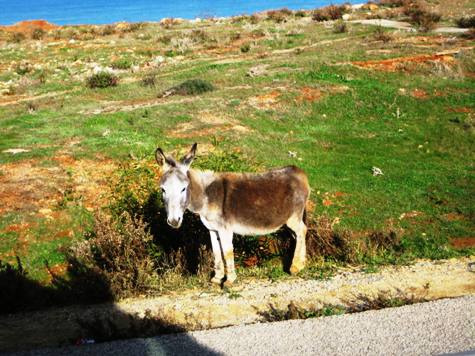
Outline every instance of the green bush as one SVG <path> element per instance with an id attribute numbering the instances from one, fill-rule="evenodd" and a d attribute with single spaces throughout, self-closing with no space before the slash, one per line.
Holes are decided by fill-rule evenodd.
<path id="1" fill-rule="evenodd" d="M 88 78 L 87 79 L 87 86 L 90 88 L 105 88 L 110 87 L 117 86 L 118 82 L 118 77 L 108 72 L 103 71 L 96 74 L 94 74 Z"/>
<path id="2" fill-rule="evenodd" d="M 246 53 L 250 51 L 251 47 L 249 43 L 245 43 L 247 44 L 243 44 L 240 49 L 242 53 Z"/>
<path id="3" fill-rule="evenodd" d="M 111 63 L 111 67 L 115 69 L 126 70 L 131 68 L 132 64 L 132 63 L 129 59 L 125 58 L 121 58 L 123 59 L 119 59 Z"/>
<path id="4" fill-rule="evenodd" d="M 192 79 L 184 82 L 170 89 L 172 94 L 183 95 L 196 95 L 211 91 L 215 89 L 213 85 L 209 82 L 204 80 L 198 79 Z"/>

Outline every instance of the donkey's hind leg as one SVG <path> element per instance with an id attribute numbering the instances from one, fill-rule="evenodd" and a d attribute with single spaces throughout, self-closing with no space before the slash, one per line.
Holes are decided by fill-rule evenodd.
<path id="1" fill-rule="evenodd" d="M 295 250 L 290 269 L 290 273 L 294 275 L 301 271 L 305 267 L 306 253 L 306 236 L 307 228 L 305 224 L 302 219 L 302 216 L 294 215 L 287 221 L 286 225 L 295 232 L 296 244 Z"/>

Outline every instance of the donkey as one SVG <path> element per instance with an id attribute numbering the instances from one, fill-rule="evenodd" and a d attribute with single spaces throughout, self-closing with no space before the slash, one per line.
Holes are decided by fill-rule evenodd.
<path id="1" fill-rule="evenodd" d="M 286 225 L 295 233 L 296 246 L 290 269 L 291 274 L 295 274 L 305 267 L 306 251 L 305 239 L 307 228 L 303 220 L 306 203 L 310 191 L 307 177 L 304 171 L 294 166 L 271 170 L 261 174 L 241 173 L 221 173 L 210 171 L 201 171 L 189 168 L 196 155 L 197 144 L 195 143 L 187 154 L 179 161 L 165 154 L 161 148 L 156 148 L 155 155 L 157 163 L 163 167 L 160 185 L 167 215 L 167 223 L 174 228 L 180 228 L 185 209 L 198 214 L 205 227 L 209 230 L 214 258 L 214 276 L 210 282 L 230 286 L 236 279 L 232 241 L 234 233 L 242 235 L 259 235 L 271 233 Z"/>

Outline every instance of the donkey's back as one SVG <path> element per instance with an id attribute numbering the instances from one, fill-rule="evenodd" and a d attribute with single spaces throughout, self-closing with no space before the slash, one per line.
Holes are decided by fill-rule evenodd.
<path id="1" fill-rule="evenodd" d="M 267 233 L 277 229 L 293 217 L 301 219 L 309 193 L 308 179 L 304 171 L 294 165 L 272 170 L 260 174 L 240 173 L 216 173 L 215 178 L 207 187 L 205 191 L 210 209 L 221 212 L 223 220 L 226 221 L 226 225 L 233 227 L 234 232 L 241 234 L 252 234 Z"/>

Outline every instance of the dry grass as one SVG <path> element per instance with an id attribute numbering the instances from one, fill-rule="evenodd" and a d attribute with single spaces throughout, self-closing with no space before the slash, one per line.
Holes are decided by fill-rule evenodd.
<path id="1" fill-rule="evenodd" d="M 404 4 L 403 10 L 404 15 L 409 16 L 410 22 L 418 27 L 420 31 L 425 32 L 431 31 L 435 28 L 437 23 L 441 20 L 441 15 L 436 13 L 429 10 L 425 4 L 420 1 L 411 1 Z"/>

